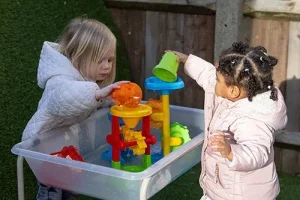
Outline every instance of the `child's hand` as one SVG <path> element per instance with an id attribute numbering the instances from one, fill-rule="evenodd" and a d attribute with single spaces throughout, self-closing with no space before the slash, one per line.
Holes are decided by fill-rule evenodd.
<path id="1" fill-rule="evenodd" d="M 131 81 L 120 81 L 118 82 L 117 82 L 113 84 L 107 86 L 101 89 L 97 90 L 96 91 L 96 100 L 99 101 L 100 99 L 109 98 L 110 98 L 111 94 L 112 93 L 114 89 L 120 88 L 119 84 L 128 83 Z"/>
<path id="2" fill-rule="evenodd" d="M 169 50 L 164 51 L 167 52 L 172 52 L 178 56 L 179 56 L 178 60 L 176 61 L 183 63 L 185 63 L 188 57 L 187 55 L 180 52 Z"/>
<path id="3" fill-rule="evenodd" d="M 220 131 L 216 131 L 217 135 L 212 136 L 209 141 L 209 147 L 212 152 L 220 152 L 222 156 L 222 157 L 226 158 L 231 161 L 232 161 L 233 157 L 230 144 L 226 138 L 224 133 Z"/>

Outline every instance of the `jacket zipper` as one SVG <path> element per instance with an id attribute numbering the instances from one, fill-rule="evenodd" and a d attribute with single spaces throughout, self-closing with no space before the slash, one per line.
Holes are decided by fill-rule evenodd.
<path id="1" fill-rule="evenodd" d="M 216 164 L 215 169 L 215 183 L 217 184 L 219 181 L 219 166 L 220 165 Z"/>

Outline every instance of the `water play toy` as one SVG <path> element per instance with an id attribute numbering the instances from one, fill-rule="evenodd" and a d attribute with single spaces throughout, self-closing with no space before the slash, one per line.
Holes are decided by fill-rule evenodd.
<path id="1" fill-rule="evenodd" d="M 150 77 L 145 80 L 145 88 L 156 92 L 160 94 L 161 95 L 160 100 L 162 104 L 162 112 L 157 112 L 152 114 L 150 119 L 156 122 L 162 122 L 162 131 L 163 141 L 162 145 L 163 153 L 164 157 L 170 153 L 170 145 L 171 147 L 170 140 L 170 112 L 169 95 L 172 91 L 183 88 L 184 84 L 181 78 L 179 76 L 175 82 L 170 83 L 163 81 L 156 77 Z M 173 142 L 172 145 L 174 144 Z"/>
<path id="2" fill-rule="evenodd" d="M 150 145 L 155 144 L 156 140 L 155 136 L 150 133 L 150 116 L 152 113 L 152 109 L 149 105 L 139 104 L 141 100 L 137 98 L 133 100 L 132 95 L 141 95 L 141 90 L 136 87 L 140 87 L 136 84 L 126 84 L 126 91 L 134 91 L 129 94 L 121 93 L 112 97 L 115 98 L 118 96 L 118 100 L 121 100 L 119 105 L 112 106 L 110 110 L 111 117 L 112 133 L 107 135 L 106 139 L 108 143 L 112 146 L 112 168 L 122 169 L 128 171 L 136 172 L 141 171 L 145 169 L 151 165 L 151 160 Z M 132 150 L 134 155 L 143 155 L 143 161 L 142 165 L 126 165 L 121 167 L 120 156 L 120 152 L 128 148 Z M 142 130 L 134 130 L 140 121 L 142 121 Z M 120 127 L 120 122 L 119 118 L 122 118 L 124 125 Z M 122 137 L 119 135 L 122 134 Z"/>
<path id="3" fill-rule="evenodd" d="M 175 82 L 177 79 L 177 72 L 179 64 L 177 60 L 179 58 L 175 53 L 171 52 L 168 52 L 164 54 L 161 60 L 157 66 L 152 70 L 153 74 L 160 79 L 167 82 Z"/>
<path id="4" fill-rule="evenodd" d="M 117 89 L 113 92 L 112 96 L 117 105 L 111 107 L 109 117 L 111 121 L 112 129 L 112 133 L 107 136 L 106 140 L 112 146 L 109 150 L 102 154 L 102 158 L 107 160 L 112 159 L 112 168 L 122 169 L 127 171 L 138 172 L 143 170 L 148 167 L 153 163 L 177 149 L 182 145 L 190 140 L 188 128 L 176 122 L 170 125 L 170 113 L 169 94 L 174 91 L 184 87 L 183 80 L 177 76 L 177 69 L 179 64 L 177 60 L 178 56 L 168 51 L 163 57 L 158 65 L 153 69 L 153 73 L 158 77 L 150 77 L 145 80 L 145 88 L 154 91 L 160 95 L 160 100 L 150 98 L 145 104 L 140 104 L 142 93 L 141 87 L 134 83 L 121 84 L 119 89 Z M 127 149 L 131 149 L 133 156 L 143 156 L 143 164 L 138 166 L 131 165 L 129 166 L 124 165 L 126 159 L 120 154 Z M 156 143 L 156 138 L 150 132 L 150 128 L 161 129 L 161 152 L 156 152 L 151 155 L 150 146 Z M 142 121 L 142 130 L 134 130 L 140 121 Z"/>

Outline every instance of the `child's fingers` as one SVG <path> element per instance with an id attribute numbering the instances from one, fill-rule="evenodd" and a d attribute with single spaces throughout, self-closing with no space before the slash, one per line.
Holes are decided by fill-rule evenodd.
<path id="1" fill-rule="evenodd" d="M 224 143 L 219 141 L 213 141 L 215 142 L 210 142 L 210 146 L 224 146 Z"/>
<path id="2" fill-rule="evenodd" d="M 114 84 L 111 86 L 113 91 L 113 89 L 116 89 L 120 88 L 120 86 L 115 84 Z"/>
<path id="3" fill-rule="evenodd" d="M 185 60 L 181 57 L 180 56 L 177 60 L 179 61 L 177 62 L 183 62 Z"/>
<path id="4" fill-rule="evenodd" d="M 220 136 L 216 135 L 218 136 L 212 136 L 210 139 L 210 141 L 220 141 L 224 142 L 225 141 L 225 137 L 224 136 Z"/>
<path id="5" fill-rule="evenodd" d="M 211 152 L 219 152 L 223 151 L 223 148 L 221 148 L 217 146 L 212 146 L 211 148 L 210 146 Z"/>
<path id="6" fill-rule="evenodd" d="M 105 99 L 112 100 L 112 96 L 110 95 L 109 95 L 105 97 L 107 98 Z"/>
<path id="7" fill-rule="evenodd" d="M 125 84 L 125 83 L 129 83 L 131 81 L 119 81 L 115 83 L 114 84 L 114 85 Z"/>
<path id="8" fill-rule="evenodd" d="M 220 140 L 221 139 L 222 140 L 226 137 L 219 135 L 215 135 L 210 138 L 215 139 L 219 139 Z"/>
<path id="9" fill-rule="evenodd" d="M 209 145 L 210 148 L 214 149 L 218 148 L 216 149 L 221 149 L 221 150 L 225 149 L 225 145 L 224 144 L 219 142 L 220 143 L 213 143 Z"/>
<path id="10" fill-rule="evenodd" d="M 121 81 L 117 82 L 111 85 L 113 89 L 121 88 L 120 87 L 121 84 L 129 83 L 131 81 Z"/>

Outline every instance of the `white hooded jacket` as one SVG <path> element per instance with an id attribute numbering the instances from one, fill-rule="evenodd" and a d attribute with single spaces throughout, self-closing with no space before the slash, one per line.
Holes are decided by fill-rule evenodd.
<path id="1" fill-rule="evenodd" d="M 106 103 L 103 101 L 96 101 L 95 92 L 100 87 L 94 82 L 86 81 L 79 72 L 72 64 L 68 58 L 63 55 L 57 50 L 59 44 L 48 42 L 44 42 L 40 57 L 37 79 L 39 87 L 45 90 L 44 91 L 41 99 L 39 102 L 37 111 L 30 120 L 23 132 L 22 141 L 44 133 L 50 130 L 64 126 L 71 125 L 79 122 L 85 119 L 94 111 L 98 108 L 110 105 L 111 102 Z"/>

